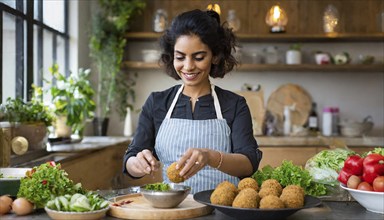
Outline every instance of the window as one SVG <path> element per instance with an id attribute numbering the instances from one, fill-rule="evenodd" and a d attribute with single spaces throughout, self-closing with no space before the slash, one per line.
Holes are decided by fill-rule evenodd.
<path id="1" fill-rule="evenodd" d="M 0 0 L 0 24 L 2 31 L 0 34 L 0 39 L 1 43 L 0 48 L 2 58 L 0 64 L 0 99 L 2 103 L 9 97 L 13 98 L 20 97 L 26 100 L 30 99 L 32 83 L 44 87 L 44 79 L 50 79 L 49 67 L 54 63 L 58 63 L 61 72 L 69 74 L 69 44 L 68 21 L 68 7 L 69 1 L 63 0 L 50 1 L 46 0 Z"/>

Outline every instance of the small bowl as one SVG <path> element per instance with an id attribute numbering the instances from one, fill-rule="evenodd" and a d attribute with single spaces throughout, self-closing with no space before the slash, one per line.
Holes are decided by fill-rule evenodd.
<path id="1" fill-rule="evenodd" d="M 47 207 L 44 208 L 50 218 L 56 220 L 88 220 L 101 219 L 106 216 L 107 211 L 111 208 L 108 206 L 109 207 L 100 210 L 85 212 L 72 212 L 58 211 L 50 209 Z"/>
<path id="2" fill-rule="evenodd" d="M 0 195 L 4 195 L 17 196 L 18 191 L 20 186 L 20 179 L 25 176 L 26 172 L 32 168 L 0 168 L 0 172 L 3 176 L 0 180 Z"/>
<path id="3" fill-rule="evenodd" d="M 145 185 L 140 187 L 140 192 L 143 196 L 153 207 L 158 208 L 173 208 L 178 206 L 187 197 L 191 190 L 191 187 L 184 185 L 183 185 L 171 183 L 169 185 L 171 190 L 167 191 L 161 191 L 147 190 L 145 189 Z"/>
<path id="4" fill-rule="evenodd" d="M 142 51 L 142 57 L 144 62 L 149 63 L 156 63 L 160 58 L 160 51 L 151 49 L 145 49 L 143 50 Z"/>
<path id="5" fill-rule="evenodd" d="M 348 188 L 344 184 L 340 184 L 340 187 L 348 191 L 353 198 L 361 205 L 369 211 L 373 212 L 378 213 L 384 214 L 384 192 L 380 192 L 366 191 Z"/>

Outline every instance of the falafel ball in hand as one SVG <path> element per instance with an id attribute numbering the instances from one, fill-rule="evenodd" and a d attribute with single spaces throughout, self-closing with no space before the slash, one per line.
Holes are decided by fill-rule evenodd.
<path id="1" fill-rule="evenodd" d="M 177 162 L 173 162 L 167 169 L 167 176 L 171 182 L 178 183 L 183 182 L 186 180 L 181 176 L 179 175 L 180 171 L 181 170 L 182 170 L 184 166 L 182 166 L 178 169 L 176 169 Z"/>

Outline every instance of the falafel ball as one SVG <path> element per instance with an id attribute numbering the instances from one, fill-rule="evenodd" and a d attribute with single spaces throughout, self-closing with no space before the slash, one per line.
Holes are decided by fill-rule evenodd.
<path id="1" fill-rule="evenodd" d="M 228 181 L 224 181 L 220 183 L 216 186 L 216 190 L 218 188 L 224 188 L 235 193 L 236 196 L 238 192 L 238 191 L 237 187 L 232 183 Z"/>
<path id="2" fill-rule="evenodd" d="M 280 198 L 283 202 L 286 208 L 300 208 L 304 206 L 304 197 L 305 199 L 304 191 L 300 186 L 294 185 L 290 185 L 284 188 L 280 197 Z"/>
<path id="3" fill-rule="evenodd" d="M 212 193 L 210 197 L 210 200 L 212 204 L 228 206 L 231 206 L 236 196 L 236 194 L 232 191 L 224 187 L 217 187 Z"/>
<path id="4" fill-rule="evenodd" d="M 279 192 L 278 188 L 272 187 L 264 187 L 260 189 L 259 194 L 261 198 L 263 198 L 269 195 L 274 195 L 278 197 L 280 197 L 281 193 L 282 192 Z"/>
<path id="5" fill-rule="evenodd" d="M 249 177 L 242 179 L 238 184 L 238 190 L 240 191 L 246 188 L 251 188 L 257 191 L 259 190 L 259 188 L 258 184 L 256 180 L 250 177 Z"/>
<path id="6" fill-rule="evenodd" d="M 283 208 L 285 207 L 283 201 L 278 197 L 274 195 L 268 195 L 260 200 L 260 204 L 259 208 L 262 209 L 276 209 Z"/>
<path id="7" fill-rule="evenodd" d="M 181 176 L 179 174 L 180 170 L 182 170 L 184 166 L 182 166 L 178 169 L 176 169 L 177 162 L 173 162 L 167 169 L 167 176 L 171 182 L 178 183 L 183 182 L 186 180 Z"/>
<path id="8" fill-rule="evenodd" d="M 255 189 L 250 188 L 246 188 L 242 190 L 241 190 L 237 196 L 235 198 L 232 204 L 233 207 L 242 208 L 258 208 L 259 204 L 260 198 L 258 194 Z"/>
<path id="9" fill-rule="evenodd" d="M 293 190 L 295 192 L 300 194 L 304 197 L 305 196 L 305 192 L 303 188 L 301 186 L 297 185 L 289 185 L 287 186 L 283 189 L 282 194 L 285 191 L 289 191 Z"/>
<path id="10" fill-rule="evenodd" d="M 266 180 L 262 183 L 260 188 L 262 189 L 263 188 L 275 188 L 277 190 L 278 194 L 278 196 L 280 196 L 282 192 L 283 187 L 281 185 L 276 179 L 268 179 Z"/>

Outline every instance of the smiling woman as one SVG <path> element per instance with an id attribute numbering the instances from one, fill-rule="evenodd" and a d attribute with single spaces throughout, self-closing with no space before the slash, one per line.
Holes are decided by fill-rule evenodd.
<path id="1" fill-rule="evenodd" d="M 236 184 L 241 177 L 249 176 L 257 170 L 262 154 L 253 135 L 252 122 L 248 106 L 244 98 L 234 93 L 211 84 L 210 78 L 222 78 L 237 65 L 237 60 L 233 57 L 232 52 L 237 44 L 236 39 L 232 31 L 225 23 L 221 24 L 219 15 L 214 11 L 202 11 L 198 9 L 182 13 L 175 18 L 169 28 L 160 39 L 160 46 L 162 50 L 161 61 L 164 65 L 166 73 L 173 78 L 182 81 L 181 85 L 176 85 L 164 91 L 151 93 L 144 105 L 140 116 L 137 130 L 124 158 L 124 171 L 133 177 L 140 178 L 160 170 L 160 162 L 164 165 L 163 178 L 166 183 L 173 181 L 167 174 L 169 167 L 174 168 L 172 173 L 177 175 L 183 184 L 191 187 L 191 193 L 214 188 L 220 182 L 227 180 Z M 231 165 L 242 164 L 240 169 Z"/>

